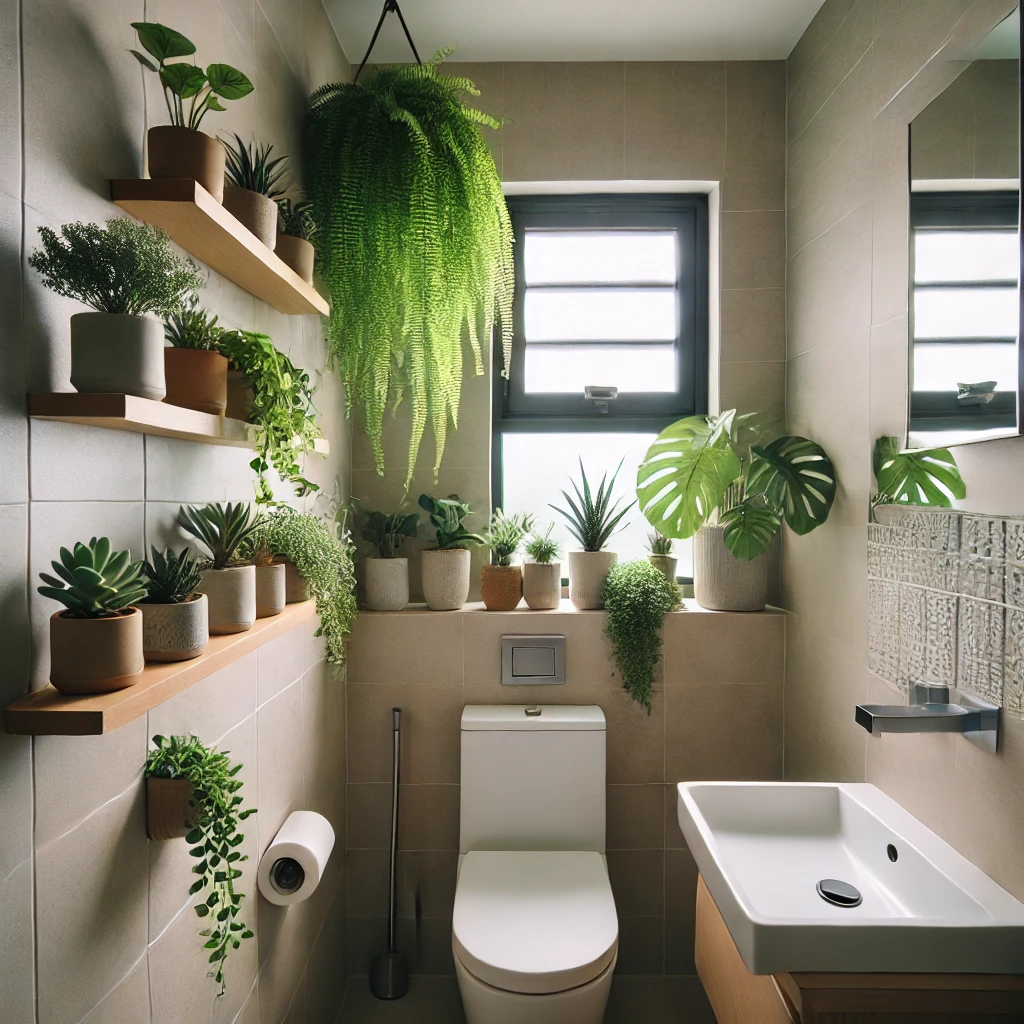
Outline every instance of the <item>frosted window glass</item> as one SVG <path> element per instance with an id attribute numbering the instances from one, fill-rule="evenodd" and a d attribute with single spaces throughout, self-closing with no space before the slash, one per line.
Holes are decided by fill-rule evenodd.
<path id="1" fill-rule="evenodd" d="M 914 295 L 915 313 L 914 338 L 1016 338 L 1018 331 L 1018 294 L 1016 288 L 939 288 L 917 289 Z"/>
<path id="2" fill-rule="evenodd" d="M 675 339 L 677 330 L 676 291 L 672 289 L 528 289 L 525 298 L 524 334 L 527 342 L 562 341 L 670 341 Z"/>
<path id="3" fill-rule="evenodd" d="M 587 385 L 617 387 L 620 392 L 673 392 L 676 387 L 676 361 L 674 347 L 670 345 L 654 346 L 575 345 L 569 346 L 545 344 L 526 346 L 524 388 L 527 393 L 582 393 Z"/>
<path id="4" fill-rule="evenodd" d="M 956 391 L 958 382 L 973 383 L 991 380 L 998 381 L 996 391 L 1015 391 L 1017 382 L 1017 350 L 1015 344 L 918 344 L 914 346 L 913 391 Z"/>
<path id="5" fill-rule="evenodd" d="M 976 232 L 954 231 L 918 231 L 915 235 L 915 282 L 920 283 L 936 283 L 958 281 L 1017 281 L 1019 262 L 1018 237 L 1016 231 L 980 231 Z"/>
<path id="6" fill-rule="evenodd" d="M 620 231 L 606 232 L 574 230 L 570 231 L 526 231 L 524 247 L 524 272 L 527 285 L 546 284 L 613 283 L 656 283 L 675 284 L 677 277 L 676 237 L 674 232 L 638 232 Z"/>

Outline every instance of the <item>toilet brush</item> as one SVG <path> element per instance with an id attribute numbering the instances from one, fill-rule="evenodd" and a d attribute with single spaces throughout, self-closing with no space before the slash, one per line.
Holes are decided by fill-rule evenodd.
<path id="1" fill-rule="evenodd" d="M 395 932 L 396 920 L 396 855 L 399 799 L 400 729 L 401 709 L 393 708 L 393 783 L 390 850 L 388 927 L 387 950 L 371 960 L 369 981 L 372 994 L 378 999 L 387 1000 L 399 999 L 405 995 L 408 989 L 408 972 L 404 955 L 396 949 Z"/>

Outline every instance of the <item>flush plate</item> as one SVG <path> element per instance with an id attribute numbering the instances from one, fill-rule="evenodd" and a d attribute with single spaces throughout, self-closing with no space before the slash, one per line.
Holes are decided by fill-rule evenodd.
<path id="1" fill-rule="evenodd" d="M 565 683 L 565 635 L 504 635 L 502 639 L 502 685 L 556 685 Z"/>

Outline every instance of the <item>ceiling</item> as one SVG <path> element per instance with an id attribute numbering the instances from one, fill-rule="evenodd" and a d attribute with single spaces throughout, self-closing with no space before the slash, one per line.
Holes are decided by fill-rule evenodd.
<path id="1" fill-rule="evenodd" d="M 741 60 L 786 58 L 824 0 L 399 0 L 401 10 L 423 60 L 443 45 L 458 44 L 455 61 L 564 61 Z M 383 0 L 324 0 L 349 61 L 361 62 L 383 7 Z M 372 62 L 409 61 L 410 51 L 396 16 L 389 13 L 373 51 Z"/>

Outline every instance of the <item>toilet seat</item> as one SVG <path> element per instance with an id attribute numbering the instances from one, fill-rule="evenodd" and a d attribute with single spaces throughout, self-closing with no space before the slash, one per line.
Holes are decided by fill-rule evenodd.
<path id="1" fill-rule="evenodd" d="M 468 972 L 492 987 L 521 994 L 547 994 L 561 992 L 587 984 L 599 976 L 616 958 L 618 933 L 616 910 L 604 859 L 599 853 L 566 851 L 473 851 L 464 856 L 459 875 L 453 911 L 453 949 Z"/>

